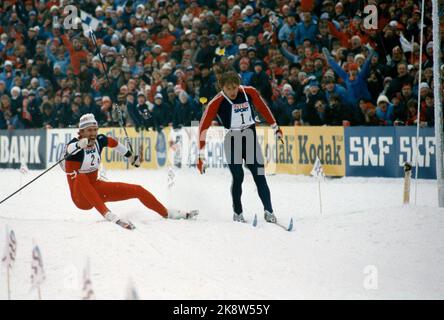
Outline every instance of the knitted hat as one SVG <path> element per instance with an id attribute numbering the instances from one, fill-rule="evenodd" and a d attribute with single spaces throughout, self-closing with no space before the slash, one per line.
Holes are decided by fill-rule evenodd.
<path id="1" fill-rule="evenodd" d="M 98 126 L 98 124 L 93 114 L 89 113 L 81 116 L 79 124 L 79 129 L 84 129 L 93 126 Z"/>

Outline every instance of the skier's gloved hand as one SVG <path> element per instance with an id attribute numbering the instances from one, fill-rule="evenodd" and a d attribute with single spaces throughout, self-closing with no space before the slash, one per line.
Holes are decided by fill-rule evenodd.
<path id="1" fill-rule="evenodd" d="M 279 126 L 276 123 L 271 126 L 271 128 L 272 128 L 277 139 L 279 139 L 283 144 L 283 133 Z"/>
<path id="2" fill-rule="evenodd" d="M 197 166 L 197 168 L 201 174 L 204 174 L 205 172 L 205 158 L 204 151 L 202 150 L 199 151 L 199 156 Z"/>
<path id="3" fill-rule="evenodd" d="M 89 143 L 89 139 L 87 138 L 84 138 L 80 139 L 77 143 L 77 147 L 81 149 L 83 149 L 87 148 Z"/>
<path id="4" fill-rule="evenodd" d="M 138 155 L 130 154 L 132 155 L 128 158 L 131 165 L 137 168 L 140 167 L 141 161 L 140 156 Z"/>

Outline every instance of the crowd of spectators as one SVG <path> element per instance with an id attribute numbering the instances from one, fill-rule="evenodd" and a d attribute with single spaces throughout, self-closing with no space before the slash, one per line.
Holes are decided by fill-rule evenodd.
<path id="1" fill-rule="evenodd" d="M 100 125 L 117 126 L 120 116 L 113 103 L 120 105 L 125 126 L 158 130 L 168 126 L 179 128 L 200 120 L 206 106 L 200 98 L 204 97 L 208 101 L 220 90 L 217 80 L 224 71 L 234 68 L 240 75 L 242 84 L 255 87 L 267 102 L 280 125 L 416 125 L 419 104 L 421 126 L 434 126 L 434 115 L 431 1 L 426 0 L 422 49 L 420 43 L 421 12 L 420 1 L 406 0 L 340 0 L 255 0 L 74 0 L 2 0 L 0 6 L 0 129 L 57 128 L 76 127 L 82 113 L 94 113 Z M 368 28 L 364 5 L 375 5 L 377 9 L 377 29 Z M 87 25 L 94 26 L 98 50 L 89 35 Z M 66 5 L 76 5 L 78 18 L 73 18 Z M 422 59 L 422 77 L 419 83 L 419 65 Z M 109 78 L 109 87 L 104 68 Z"/>

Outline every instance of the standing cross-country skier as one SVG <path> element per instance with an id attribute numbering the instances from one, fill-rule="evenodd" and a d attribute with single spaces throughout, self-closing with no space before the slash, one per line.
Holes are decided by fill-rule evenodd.
<path id="1" fill-rule="evenodd" d="M 66 154 L 72 154 L 66 160 L 64 164 L 72 199 L 74 203 L 79 209 L 86 210 L 94 208 L 107 220 L 117 224 L 122 227 L 129 229 L 135 229 L 134 225 L 130 221 L 120 218 L 109 210 L 105 203 L 126 200 L 136 198 L 146 207 L 156 212 L 164 218 L 180 219 L 182 218 L 187 219 L 197 215 L 198 211 L 184 211 L 172 209 L 168 209 L 161 203 L 148 191 L 139 185 L 116 182 L 109 182 L 98 179 L 98 170 L 100 165 L 102 149 L 106 147 L 112 148 L 127 158 L 132 166 L 139 167 L 143 159 L 138 155 L 134 154 L 130 151 L 122 144 L 115 139 L 98 133 L 98 124 L 93 114 L 85 114 L 80 119 L 78 137 L 71 140 L 66 147 Z"/>
<path id="2" fill-rule="evenodd" d="M 268 106 L 254 87 L 240 85 L 240 76 L 234 71 L 228 71 L 222 75 L 219 81 L 221 91 L 210 101 L 200 122 L 199 131 L 199 150 L 198 169 L 201 173 L 205 173 L 205 165 L 204 148 L 206 141 L 206 132 L 213 120 L 217 117 L 222 124 L 228 131 L 224 139 L 224 149 L 228 166 L 232 176 L 231 194 L 234 214 L 233 221 L 245 222 L 241 200 L 242 185 L 244 177 L 243 162 L 251 172 L 264 208 L 264 217 L 267 222 L 276 223 L 276 217 L 273 212 L 270 191 L 265 177 L 263 156 L 256 138 L 255 117 L 255 108 L 271 126 L 277 138 L 282 140 L 282 132 Z"/>

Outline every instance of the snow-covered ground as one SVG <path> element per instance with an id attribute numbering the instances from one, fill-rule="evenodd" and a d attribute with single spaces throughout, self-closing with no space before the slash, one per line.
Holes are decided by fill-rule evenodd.
<path id="1" fill-rule="evenodd" d="M 257 212 L 259 223 L 256 229 L 249 224 L 233 223 L 229 191 L 231 182 L 228 170 L 210 170 L 202 176 L 191 170 L 176 170 L 176 182 L 172 191 L 167 188 L 167 170 L 111 171 L 107 173 L 109 180 L 142 184 L 169 207 L 200 209 L 200 215 L 196 221 L 166 221 L 146 209 L 136 200 L 108 204 L 113 212 L 131 219 L 138 228 L 131 232 L 104 221 L 95 211 L 80 211 L 72 204 L 64 175 L 58 167 L 0 206 L 0 253 L 4 253 L 5 223 L 15 231 L 18 243 L 18 252 L 11 283 L 12 297 L 18 299 L 35 299 L 36 291 L 30 291 L 31 252 L 33 241 L 40 246 L 47 278 L 42 288 L 43 299 L 79 299 L 81 295 L 81 278 L 86 259 L 90 260 L 93 288 L 98 299 L 125 299 L 128 284 L 131 280 L 142 299 L 273 299 L 336 298 L 381 299 L 444 298 L 444 210 L 437 208 L 435 181 L 419 181 L 416 206 L 402 206 L 402 179 L 332 178 L 322 183 L 323 215 L 319 213 L 318 188 L 317 181 L 309 177 L 278 175 L 268 176 L 275 212 L 284 225 L 293 217 L 295 230 L 290 233 L 263 221 L 262 209 L 251 176 L 246 174 L 243 198 L 245 214 L 250 221 Z M 0 170 L 0 199 L 20 187 L 19 170 Z M 5 272 L 2 268 L 0 275 L 0 299 L 6 299 Z M 40 172 L 32 171 L 22 181 L 28 181 Z"/>

